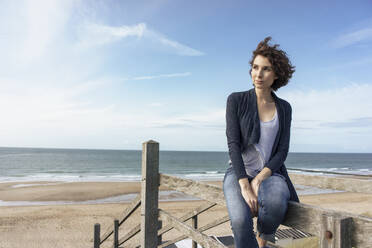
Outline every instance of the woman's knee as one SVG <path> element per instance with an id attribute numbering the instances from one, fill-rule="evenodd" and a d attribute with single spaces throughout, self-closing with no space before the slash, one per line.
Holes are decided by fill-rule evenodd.
<path id="1" fill-rule="evenodd" d="M 289 198 L 290 194 L 286 181 L 282 178 L 278 176 L 271 176 L 262 182 L 259 189 L 258 196 L 258 201 L 261 208 L 265 208 L 269 212 L 278 213 L 278 214 L 286 211 Z"/>
<path id="2" fill-rule="evenodd" d="M 271 199 L 276 200 L 281 199 L 286 200 L 288 201 L 290 197 L 290 193 L 288 187 L 288 186 L 284 178 L 280 176 L 273 175 L 264 180 L 260 185 L 258 193 L 258 197 L 265 197 L 265 199 Z"/>

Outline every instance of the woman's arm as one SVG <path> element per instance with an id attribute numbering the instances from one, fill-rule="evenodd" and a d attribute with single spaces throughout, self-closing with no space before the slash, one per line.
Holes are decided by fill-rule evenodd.
<path id="1" fill-rule="evenodd" d="M 241 153 L 241 133 L 239 120 L 238 115 L 238 105 L 235 92 L 228 96 L 226 110 L 226 131 L 227 141 L 229 153 L 233 168 L 238 180 L 242 178 L 248 178 L 244 165 Z"/>
<path id="2" fill-rule="evenodd" d="M 251 186 L 253 193 L 257 196 L 258 196 L 258 192 L 259 186 L 264 180 L 272 175 L 272 172 L 270 168 L 264 167 L 259 174 L 257 174 L 255 178 L 251 181 Z"/>
<path id="3" fill-rule="evenodd" d="M 235 93 L 233 93 L 229 95 L 227 100 L 226 113 L 226 133 L 229 152 L 230 157 L 232 164 L 234 172 L 236 175 L 241 189 L 241 193 L 244 199 L 247 203 L 251 210 L 253 216 L 257 215 L 258 208 L 258 204 L 257 197 L 254 193 L 248 180 L 248 176 L 245 169 L 241 153 L 241 133 L 239 120 L 238 115 L 238 105 Z"/>

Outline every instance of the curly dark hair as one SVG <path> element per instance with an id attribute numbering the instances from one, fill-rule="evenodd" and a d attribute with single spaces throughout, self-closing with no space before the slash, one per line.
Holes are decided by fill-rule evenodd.
<path id="1" fill-rule="evenodd" d="M 295 66 L 292 65 L 286 53 L 282 50 L 278 49 L 279 45 L 278 44 L 272 45 L 267 44 L 272 38 L 269 36 L 259 43 L 257 47 L 253 52 L 251 61 L 249 62 L 251 66 L 253 66 L 253 62 L 257 55 L 265 56 L 270 62 L 276 75 L 278 78 L 274 80 L 273 84 L 272 84 L 271 88 L 275 91 L 281 87 L 287 85 L 292 75 L 295 71 Z M 251 74 L 252 69 L 251 67 L 250 74 Z"/>

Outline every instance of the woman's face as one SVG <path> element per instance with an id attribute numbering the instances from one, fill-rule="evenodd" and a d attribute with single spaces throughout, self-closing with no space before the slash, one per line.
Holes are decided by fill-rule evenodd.
<path id="1" fill-rule="evenodd" d="M 272 85 L 275 79 L 277 79 L 277 78 L 274 72 L 271 64 L 267 58 L 261 55 L 257 55 L 254 60 L 253 63 L 251 73 L 252 80 L 255 87 L 255 88 L 262 89 L 271 89 L 271 85 Z"/>

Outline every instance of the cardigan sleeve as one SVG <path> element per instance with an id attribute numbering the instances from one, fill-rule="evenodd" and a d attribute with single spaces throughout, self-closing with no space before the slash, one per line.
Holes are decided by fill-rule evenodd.
<path id="1" fill-rule="evenodd" d="M 236 175 L 238 180 L 242 178 L 248 178 L 244 165 L 241 153 L 241 133 L 239 120 L 238 115 L 238 105 L 236 99 L 236 94 L 233 93 L 228 96 L 226 108 L 226 132 L 229 154 L 232 164 L 233 169 Z"/>
<path id="2" fill-rule="evenodd" d="M 292 109 L 289 103 L 286 104 L 285 115 L 285 122 L 283 132 L 280 136 L 278 147 L 276 152 L 265 166 L 266 167 L 270 168 L 272 172 L 273 173 L 280 169 L 286 159 L 289 150 L 290 136 L 290 132 L 292 116 Z"/>

